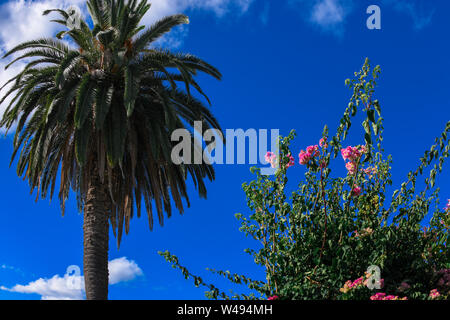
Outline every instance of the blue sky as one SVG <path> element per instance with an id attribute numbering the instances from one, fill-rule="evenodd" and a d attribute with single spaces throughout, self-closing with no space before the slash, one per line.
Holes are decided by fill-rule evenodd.
<path id="1" fill-rule="evenodd" d="M 393 183 L 400 184 L 410 170 L 415 169 L 419 158 L 441 133 L 450 117 L 450 49 L 448 17 L 450 12 L 450 2 L 442 0 L 381 1 L 349 0 L 185 0 L 157 0 L 145 22 L 149 23 L 164 15 L 181 12 L 189 15 L 191 23 L 162 40 L 161 45 L 200 56 L 220 69 L 225 78 L 220 82 L 200 77 L 200 83 L 213 101 L 212 109 L 224 129 L 267 129 L 278 128 L 284 136 L 296 128 L 298 136 L 293 145 L 296 154 L 307 145 L 318 143 L 325 123 L 334 131 L 351 94 L 344 84 L 344 80 L 352 76 L 368 56 L 374 65 L 381 64 L 382 74 L 377 94 L 382 106 L 385 130 L 385 151 L 393 156 Z M 180 257 L 183 264 L 222 288 L 232 288 L 226 282 L 211 276 L 205 271 L 206 267 L 228 270 L 262 279 L 263 273 L 242 250 L 254 244 L 238 231 L 239 225 L 234 217 L 237 212 L 248 213 L 245 196 L 241 188 L 242 183 L 252 179 L 248 165 L 218 165 L 216 182 L 208 183 L 208 200 L 199 200 L 191 189 L 191 207 L 184 216 L 174 215 L 165 225 L 149 232 L 147 218 L 133 219 L 130 234 L 124 237 L 119 251 L 111 233 L 110 254 L 110 271 L 114 267 L 114 283 L 110 287 L 110 299 L 204 299 L 204 288 L 196 289 L 157 255 L 157 250 L 168 250 Z M 38 299 L 67 297 L 62 280 L 69 264 L 82 266 L 82 216 L 77 211 L 73 195 L 68 204 L 65 217 L 61 217 L 58 201 L 34 201 L 26 183 L 16 176 L 14 168 L 8 168 L 11 151 L 11 137 L 0 138 L 0 202 L 0 299 Z M 44 34 L 51 35 L 55 30 L 43 23 L 40 12 L 48 7 L 82 4 L 81 0 L 64 0 L 22 1 L 0 1 L 0 52 L 18 42 Z M 366 8 L 374 3 L 381 8 L 382 30 L 368 30 L 366 26 Z M 442 199 L 450 198 L 449 168 L 448 164 L 437 181 L 440 186 Z M 364 140 L 359 126 L 354 124 L 348 144 L 360 144 Z M 305 169 L 297 165 L 290 169 L 290 180 L 294 185 L 303 175 Z M 10 77 L 10 73 L 0 72 L 0 83 Z"/>

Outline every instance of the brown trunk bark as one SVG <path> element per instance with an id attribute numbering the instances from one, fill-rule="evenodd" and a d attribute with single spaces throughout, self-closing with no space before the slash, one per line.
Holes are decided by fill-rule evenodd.
<path id="1" fill-rule="evenodd" d="M 83 226 L 84 234 L 84 256 L 83 260 L 84 268 L 85 288 L 87 300 L 108 300 L 108 252 L 109 230 L 108 210 L 109 206 L 109 198 L 105 187 L 101 182 L 99 177 L 97 167 L 91 173 L 84 211 L 84 222 Z"/>

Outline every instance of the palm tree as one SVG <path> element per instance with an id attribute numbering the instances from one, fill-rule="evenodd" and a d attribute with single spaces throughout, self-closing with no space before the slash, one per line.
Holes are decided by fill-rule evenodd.
<path id="1" fill-rule="evenodd" d="M 52 199 L 58 176 L 60 181 L 59 192 L 62 214 L 71 189 L 76 193 L 80 212 L 84 210 L 84 274 L 87 299 L 103 300 L 108 298 L 108 248 L 110 223 L 120 246 L 123 229 L 128 233 L 130 221 L 136 212 L 139 218 L 143 198 L 151 231 L 153 227 L 152 202 L 156 205 L 159 224 L 163 225 L 165 212 L 169 218 L 172 212 L 171 199 L 180 213 L 183 213 L 183 197 L 189 207 L 186 179 L 191 176 L 201 197 L 206 197 L 205 179 L 214 180 L 214 170 L 210 164 L 187 164 L 175 165 L 171 160 L 171 133 L 176 129 L 185 128 L 193 134 L 193 121 L 203 121 L 203 128 L 221 128 L 202 100 L 191 95 L 192 87 L 209 101 L 194 78 L 199 71 L 221 80 L 221 74 L 217 69 L 196 56 L 157 49 L 153 43 L 176 26 L 190 22 L 185 15 L 167 16 L 146 30 L 139 22 L 150 8 L 147 0 L 88 0 L 87 5 L 93 24 L 92 29 L 85 21 L 81 21 L 78 28 L 70 28 L 72 16 L 62 9 L 45 10 L 44 15 L 54 12 L 61 18 L 53 21 L 67 27 L 55 37 L 25 42 L 8 51 L 5 56 L 18 55 L 6 68 L 17 61 L 27 59 L 25 68 L 7 83 L 11 86 L 0 102 L 4 104 L 7 97 L 11 99 L 0 125 L 8 130 L 15 129 L 11 164 L 18 154 L 17 173 L 29 182 L 32 193 L 37 187 L 37 197 Z M 69 37 L 70 46 L 60 39 Z"/>

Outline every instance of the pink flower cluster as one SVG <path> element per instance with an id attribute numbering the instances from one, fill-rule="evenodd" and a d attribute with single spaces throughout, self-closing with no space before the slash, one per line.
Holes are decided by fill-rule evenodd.
<path id="1" fill-rule="evenodd" d="M 349 174 L 352 175 L 356 173 L 357 163 L 358 159 L 364 154 L 367 152 L 367 148 L 364 146 L 359 146 L 355 147 L 349 146 L 348 147 L 341 150 L 341 154 L 344 160 L 349 162 L 346 163 L 346 170 L 347 168 Z"/>
<path id="2" fill-rule="evenodd" d="M 293 156 L 292 155 L 288 155 L 289 161 L 287 165 L 286 164 L 286 168 L 288 168 L 295 165 L 295 160 Z"/>
<path id="3" fill-rule="evenodd" d="M 310 160 L 314 158 L 319 156 L 320 154 L 318 145 L 313 145 L 315 146 L 308 146 L 306 149 L 306 151 L 302 150 L 301 151 L 299 154 L 299 162 L 301 165 L 305 165 L 309 163 Z"/>
<path id="4" fill-rule="evenodd" d="M 350 280 L 346 281 L 342 289 L 341 287 L 339 292 L 346 293 L 351 290 L 354 289 L 365 286 L 367 283 L 367 278 L 365 281 L 364 276 L 361 277 L 353 281 Z"/>
<path id="5" fill-rule="evenodd" d="M 267 152 L 267 153 L 265 156 L 265 161 L 268 163 L 270 163 L 272 168 L 277 168 L 278 164 L 278 160 L 276 155 L 272 152 Z M 292 155 L 288 155 L 289 162 L 288 163 L 286 166 L 286 168 L 288 168 L 295 165 L 295 160 L 293 156 Z"/>
<path id="6" fill-rule="evenodd" d="M 357 186 L 354 186 L 353 191 L 352 189 L 352 193 L 354 196 L 358 196 L 360 195 L 362 190 L 361 187 Z"/>
<path id="7" fill-rule="evenodd" d="M 275 295 L 270 297 L 267 299 L 271 301 L 274 300 L 278 300 L 279 298 L 279 297 Z"/>
<path id="8" fill-rule="evenodd" d="M 398 296 L 390 295 L 385 295 L 387 294 L 379 292 L 381 293 L 377 293 L 369 298 L 371 299 L 369 300 L 407 300 L 407 297 L 399 298 Z"/>
<path id="9" fill-rule="evenodd" d="M 438 290 L 436 289 L 434 289 L 430 291 L 429 297 L 433 299 L 434 299 L 440 296 L 440 294 Z"/>
<path id="10" fill-rule="evenodd" d="M 341 153 L 344 160 L 357 161 L 361 156 L 367 152 L 367 148 L 365 146 L 361 146 L 353 147 L 349 146 L 346 148 L 341 150 Z"/>
<path id="11" fill-rule="evenodd" d="M 366 272 L 365 275 L 353 281 L 349 280 L 345 282 L 343 288 L 340 288 L 340 292 L 345 293 L 349 292 L 351 290 L 364 287 L 365 286 L 367 286 L 367 284 L 372 274 Z M 380 279 L 379 281 L 382 288 L 384 285 L 384 279 Z"/>
<path id="12" fill-rule="evenodd" d="M 445 211 L 450 212 L 450 199 L 448 199 L 447 206 L 446 204 Z"/>
<path id="13" fill-rule="evenodd" d="M 321 139 L 320 138 L 319 145 L 320 147 L 325 149 L 328 148 L 327 138 L 325 137 Z"/>
<path id="14" fill-rule="evenodd" d="M 270 163 L 272 168 L 276 168 L 277 166 L 277 156 L 272 152 L 267 152 L 267 154 L 265 156 L 265 161 L 268 163 Z"/>

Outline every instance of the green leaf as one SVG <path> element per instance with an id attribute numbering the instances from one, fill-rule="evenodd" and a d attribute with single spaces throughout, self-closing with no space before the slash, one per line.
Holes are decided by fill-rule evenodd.
<path id="1" fill-rule="evenodd" d="M 111 84 L 104 84 L 97 93 L 96 98 L 96 126 L 98 130 L 102 129 L 107 115 L 109 111 L 112 101 L 114 90 L 114 86 Z"/>
<path id="2" fill-rule="evenodd" d="M 367 115 L 369 120 L 373 123 L 375 123 L 375 110 L 371 109 L 367 111 Z"/>
<path id="3" fill-rule="evenodd" d="M 371 135 L 366 133 L 365 136 L 365 140 L 368 145 L 372 145 L 372 140 Z"/>
<path id="4" fill-rule="evenodd" d="M 125 72 L 125 80 L 124 101 L 125 107 L 127 111 L 127 116 L 130 117 L 134 110 L 136 99 L 139 93 L 139 78 L 134 74 L 135 70 L 131 66 L 127 66 Z"/>
<path id="5" fill-rule="evenodd" d="M 127 135 L 127 119 L 126 114 L 124 109 L 121 105 L 117 105 L 113 103 L 106 118 L 104 129 L 104 135 L 106 147 L 108 161 L 111 167 L 115 167 L 117 164 L 122 162 L 123 157 L 125 149 L 125 143 Z"/>
<path id="6" fill-rule="evenodd" d="M 85 164 L 87 159 L 87 155 L 89 147 L 89 141 L 91 137 L 92 127 L 90 123 L 89 122 L 85 122 L 85 123 L 81 129 L 77 130 L 76 129 L 75 138 L 75 148 L 76 158 L 78 163 L 82 168 Z"/>
<path id="7" fill-rule="evenodd" d="M 83 77 L 80 84 L 78 91 L 77 98 L 76 107 L 74 119 L 75 123 L 77 129 L 80 129 L 83 125 L 92 109 L 94 100 L 94 90 L 90 80 L 90 76 L 87 72 Z"/>

